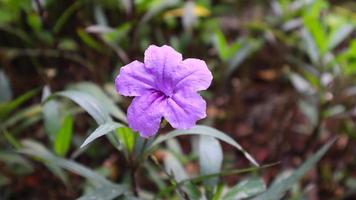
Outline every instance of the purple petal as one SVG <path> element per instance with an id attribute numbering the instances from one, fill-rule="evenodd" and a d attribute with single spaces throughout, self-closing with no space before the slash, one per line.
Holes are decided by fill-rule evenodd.
<path id="1" fill-rule="evenodd" d="M 195 91 L 206 90 L 210 85 L 213 77 L 205 62 L 203 60 L 191 58 L 189 58 L 179 63 L 181 64 L 170 73 L 174 75 L 174 80 L 175 90 L 178 90 L 182 88 L 186 88 L 190 90 Z"/>
<path id="2" fill-rule="evenodd" d="M 152 91 L 152 92 L 147 94 L 139 97 L 135 97 L 128 109 L 127 118 L 128 116 L 128 124 L 134 131 L 138 131 L 142 137 L 147 138 L 152 136 L 156 134 L 160 126 L 162 115 L 162 109 L 165 105 L 165 97 L 161 95 L 161 93 Z"/>
<path id="3" fill-rule="evenodd" d="M 182 60 L 182 55 L 171 47 L 166 45 L 159 47 L 154 45 L 150 45 L 145 51 L 144 60 L 145 66 L 148 70 L 152 72 L 156 78 L 156 81 L 158 89 L 165 93 L 172 93 L 171 77 L 175 75 L 172 73 L 177 66 L 179 65 Z"/>
<path id="4" fill-rule="evenodd" d="M 190 128 L 194 126 L 197 120 L 202 119 L 206 117 L 206 103 L 202 97 L 198 93 L 185 90 L 181 90 L 173 95 L 172 97 L 167 99 L 166 107 L 164 107 L 163 114 L 167 121 L 175 128 L 182 129 L 186 129 Z"/>
<path id="5" fill-rule="evenodd" d="M 152 76 L 148 70 L 144 67 L 144 64 L 138 61 L 133 61 L 120 69 L 120 74 L 117 76 L 115 81 L 116 89 L 121 95 L 128 96 L 140 96 L 144 94 L 149 90 L 153 89 L 155 84 L 154 83 L 154 76 Z"/>

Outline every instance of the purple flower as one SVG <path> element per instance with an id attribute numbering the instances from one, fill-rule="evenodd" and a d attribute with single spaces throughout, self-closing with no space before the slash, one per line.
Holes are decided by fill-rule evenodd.
<path id="1" fill-rule="evenodd" d="M 190 58 L 183 60 L 182 55 L 169 46 L 165 45 L 161 47 L 150 45 L 146 50 L 144 56 L 144 63 L 138 61 L 134 61 L 121 68 L 120 72 L 115 81 L 116 88 L 119 93 L 125 96 L 135 96 L 128 110 L 127 116 L 129 125 L 134 131 L 138 131 L 142 137 L 148 138 L 156 134 L 159 128 L 163 116 L 174 128 L 181 129 L 187 129 L 193 127 L 198 119 L 206 118 L 206 101 L 196 92 L 207 89 L 210 85 L 212 80 L 212 75 L 204 61 L 198 59 Z"/>

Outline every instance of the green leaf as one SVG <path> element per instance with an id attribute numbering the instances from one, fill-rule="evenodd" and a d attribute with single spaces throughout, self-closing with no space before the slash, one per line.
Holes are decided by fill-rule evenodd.
<path id="1" fill-rule="evenodd" d="M 40 159 L 41 162 L 65 169 L 81 176 L 87 179 L 94 185 L 107 185 L 114 184 L 107 180 L 107 179 L 88 168 L 74 161 L 58 157 L 54 155 L 44 147 L 44 146 L 37 142 L 32 140 L 23 140 L 22 142 L 23 148 L 19 151 L 22 153 Z"/>
<path id="2" fill-rule="evenodd" d="M 37 89 L 33 89 L 35 90 L 31 90 L 13 100 L 12 101 L 0 104 L 0 119 L 6 118 L 9 113 L 10 113 L 22 104 L 31 98 L 37 93 Z"/>
<path id="3" fill-rule="evenodd" d="M 231 137 L 224 133 L 216 129 L 206 126 L 202 125 L 198 125 L 188 130 L 178 130 L 172 131 L 164 135 L 159 136 L 150 146 L 148 149 L 148 152 L 152 150 L 152 148 L 161 143 L 171 138 L 184 135 L 204 135 L 214 137 L 223 141 L 233 146 L 243 153 L 248 160 L 252 163 L 257 166 L 259 166 L 258 164 L 250 154 L 249 154 L 235 141 Z"/>
<path id="4" fill-rule="evenodd" d="M 27 15 L 27 22 L 28 24 L 34 32 L 40 32 L 42 28 L 42 24 L 40 16 L 36 14 L 31 14 Z"/>
<path id="5" fill-rule="evenodd" d="M 236 200 L 249 198 L 258 194 L 265 191 L 266 190 L 266 186 L 262 178 L 258 177 L 251 177 L 240 182 L 235 186 L 233 187 L 224 195 L 223 200 Z"/>
<path id="6" fill-rule="evenodd" d="M 128 22 L 122 24 L 114 29 L 108 32 L 103 34 L 102 36 L 104 40 L 108 43 L 115 43 L 119 44 L 122 40 L 123 39 L 125 38 L 132 27 L 132 24 Z"/>
<path id="7" fill-rule="evenodd" d="M 53 142 L 61 126 L 62 117 L 61 114 L 60 104 L 57 100 L 53 99 L 46 101 L 42 104 L 42 109 L 44 124 L 45 131 L 48 135 L 51 141 Z M 43 90 L 42 98 L 42 102 L 43 101 L 48 98 L 51 94 L 50 88 L 46 85 Z"/>
<path id="8" fill-rule="evenodd" d="M 181 164 L 178 159 L 176 159 L 174 155 L 168 152 L 167 151 L 164 161 L 164 165 L 167 172 L 174 177 L 177 182 L 179 182 L 189 178 L 189 177 L 184 168 Z"/>
<path id="9" fill-rule="evenodd" d="M 16 149 L 20 149 L 21 148 L 21 144 L 18 141 L 12 134 L 5 130 L 4 132 L 3 130 L 3 133 L 5 138 L 8 142 L 9 143 Z"/>
<path id="10" fill-rule="evenodd" d="M 228 46 L 227 42 L 223 33 L 219 29 L 215 31 L 214 38 L 213 38 L 215 46 L 217 50 L 219 56 L 221 60 L 226 61 L 232 55 L 228 55 Z"/>
<path id="11" fill-rule="evenodd" d="M 107 110 L 101 106 L 101 104 L 91 95 L 87 93 L 79 91 L 73 90 L 68 90 L 64 91 L 55 93 L 48 98 L 50 98 L 54 96 L 61 96 L 66 97 L 72 100 L 80 106 L 90 114 L 95 120 L 98 124 L 102 124 L 106 122 L 111 120 L 111 119 Z M 47 98 L 46 102 L 49 99 Z"/>
<path id="12" fill-rule="evenodd" d="M 54 142 L 54 152 L 61 156 L 65 156 L 69 149 L 71 141 L 73 129 L 73 119 L 72 115 L 69 115 L 65 117 L 61 127 L 56 135 L 56 138 Z"/>
<path id="13" fill-rule="evenodd" d="M 256 172 L 261 170 L 267 168 L 277 165 L 279 163 L 274 163 L 270 164 L 264 165 L 260 167 L 252 167 L 243 169 L 239 169 L 223 170 L 217 173 L 200 176 L 195 177 L 190 179 L 186 179 L 173 185 L 169 186 L 163 191 L 161 191 L 161 196 L 163 192 L 165 194 L 170 191 L 171 191 L 177 187 L 182 185 L 185 183 L 191 183 L 191 185 L 195 185 L 209 178 L 221 176 L 225 176 L 241 174 L 246 173 L 256 173 Z"/>
<path id="14" fill-rule="evenodd" d="M 77 10 L 82 6 L 83 2 L 82 0 L 76 0 L 72 5 L 68 7 L 58 19 L 54 25 L 53 28 L 53 32 L 56 33 L 60 32 L 60 31 L 65 24 L 70 18 L 72 14 L 74 14 L 76 10 Z"/>
<path id="15" fill-rule="evenodd" d="M 309 32 L 311 37 L 315 43 L 316 47 L 319 51 L 319 52 L 322 56 L 326 51 L 327 43 L 324 41 L 327 41 L 326 33 L 326 29 L 324 26 L 323 22 L 320 18 L 321 11 L 326 8 L 328 7 L 327 3 L 323 0 L 315 0 L 307 10 L 307 12 L 303 17 L 303 22 L 305 27 L 308 31 Z"/>
<path id="16" fill-rule="evenodd" d="M 93 37 L 82 29 L 78 29 L 77 32 L 78 35 L 83 42 L 89 47 L 95 50 L 100 53 L 100 52 L 104 52 L 106 49 L 97 41 L 96 41 L 94 37 Z"/>
<path id="17" fill-rule="evenodd" d="M 352 24 L 346 24 L 340 27 L 332 33 L 331 33 L 327 43 L 328 45 L 328 50 L 332 50 L 333 49 L 337 46 L 349 36 L 355 28 Z"/>
<path id="18" fill-rule="evenodd" d="M 173 177 L 176 182 L 181 182 L 189 179 L 189 176 L 180 162 L 174 155 L 168 152 L 167 152 L 164 160 L 164 164 L 166 172 Z M 190 197 L 192 197 L 189 199 L 196 199 L 200 196 L 199 191 L 194 184 L 190 183 L 191 182 L 186 182 L 186 184 L 182 184 L 182 188 L 180 188 L 184 191 L 178 190 L 178 192 L 184 192 Z"/>
<path id="19" fill-rule="evenodd" d="M 322 157 L 325 154 L 335 141 L 337 139 L 333 139 L 333 140 L 324 145 L 321 149 L 312 156 L 294 172 L 289 177 L 284 179 L 285 180 L 280 181 L 273 185 L 265 192 L 258 196 L 258 197 L 254 198 L 254 200 L 277 200 L 281 199 L 288 190 L 312 168 Z"/>
<path id="20" fill-rule="evenodd" d="M 2 125 L 2 128 L 7 129 L 11 127 L 15 127 L 13 128 L 17 130 L 21 129 L 21 125 L 24 128 L 36 122 L 40 119 L 42 110 L 41 106 L 39 104 L 35 104 L 35 105 L 25 107 L 25 108 L 20 110 L 16 112 L 4 121 Z"/>
<path id="21" fill-rule="evenodd" d="M 287 75 L 289 75 L 289 78 L 292 84 L 295 88 L 296 90 L 302 94 L 311 94 L 315 93 L 315 89 L 313 87 L 308 81 L 298 74 L 296 73 L 291 72 Z"/>
<path id="22" fill-rule="evenodd" d="M 160 2 L 153 5 L 150 8 L 144 15 L 140 21 L 138 25 L 138 27 L 140 27 L 144 26 L 145 23 L 158 14 L 163 11 L 170 7 L 172 7 L 176 5 L 181 1 L 178 0 L 165 0 L 167 1 Z"/>
<path id="23" fill-rule="evenodd" d="M 12 91 L 10 85 L 10 83 L 7 77 L 3 71 L 4 70 L 0 70 L 0 103 L 3 102 L 10 101 L 12 98 Z"/>
<path id="24" fill-rule="evenodd" d="M 235 47 L 233 48 L 236 48 L 236 51 L 230 54 L 233 54 L 229 60 L 228 65 L 228 69 L 226 73 L 227 77 L 228 77 L 236 70 L 237 70 L 240 65 L 250 56 L 255 52 L 262 47 L 263 43 L 264 43 L 263 40 L 251 39 L 250 39 L 246 41 L 241 41 L 238 48 Z"/>
<path id="25" fill-rule="evenodd" d="M 112 122 L 108 122 L 104 124 L 102 124 L 92 133 L 89 136 L 83 143 L 80 148 L 82 148 L 96 139 L 113 131 L 120 127 L 124 127 L 124 125 L 120 123 Z"/>
<path id="26" fill-rule="evenodd" d="M 133 151 L 135 143 L 136 137 L 139 135 L 135 133 L 129 128 L 127 127 L 121 127 L 116 129 L 116 132 L 119 139 L 121 141 L 128 153 L 131 153 Z"/>
<path id="27" fill-rule="evenodd" d="M 78 200 L 110 200 L 114 199 L 119 196 L 124 194 L 127 190 L 128 192 L 128 187 L 124 185 L 112 184 L 111 185 L 107 185 L 101 186 L 92 190 L 86 194 L 77 199 Z"/>
<path id="28" fill-rule="evenodd" d="M 21 155 L 17 154 L 19 153 L 4 151 L 0 151 L 0 160 L 4 167 L 6 166 L 7 169 L 16 174 L 28 174 L 33 172 L 34 170 L 34 168 L 31 162 L 30 162 L 25 158 Z"/>
<path id="29" fill-rule="evenodd" d="M 98 100 L 96 101 L 100 103 L 101 103 L 102 107 L 106 109 L 110 114 L 123 122 L 127 123 L 127 119 L 125 113 L 117 106 L 116 106 L 114 102 L 101 88 L 94 84 L 89 82 L 82 82 L 71 86 L 70 88 L 75 90 L 79 90 L 80 91 L 85 92 L 91 95 Z"/>
<path id="30" fill-rule="evenodd" d="M 213 137 L 209 136 L 200 136 L 199 143 L 199 158 L 200 174 L 202 175 L 206 175 L 220 172 L 222 164 L 223 158 L 223 154 L 221 146 L 218 140 Z M 218 180 L 217 176 L 213 178 L 207 179 L 204 181 L 205 185 L 209 185 L 211 187 L 215 187 L 218 181 Z"/>
<path id="31" fill-rule="evenodd" d="M 303 46 L 305 51 L 306 51 L 311 61 L 315 64 L 317 64 L 319 60 L 320 56 L 320 53 L 318 48 L 312 36 L 308 30 L 304 29 L 303 29 L 301 33 L 301 38 L 302 36 L 304 46 Z"/>
<path id="32" fill-rule="evenodd" d="M 343 66 L 343 70 L 346 75 L 351 75 L 356 74 L 356 40 L 354 40 L 350 42 L 348 49 L 338 55 L 337 58 L 338 62 Z"/>

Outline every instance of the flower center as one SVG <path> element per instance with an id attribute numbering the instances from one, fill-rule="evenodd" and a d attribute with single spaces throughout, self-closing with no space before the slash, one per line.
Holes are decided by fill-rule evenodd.
<path id="1" fill-rule="evenodd" d="M 162 96 L 166 98 L 171 98 L 173 96 L 173 92 L 171 91 L 167 91 L 157 90 L 157 92 L 158 92 L 160 96 Z"/>

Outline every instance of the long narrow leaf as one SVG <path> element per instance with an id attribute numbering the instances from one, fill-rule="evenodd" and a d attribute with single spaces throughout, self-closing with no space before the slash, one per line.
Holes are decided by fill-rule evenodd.
<path id="1" fill-rule="evenodd" d="M 62 126 L 56 136 L 56 138 L 54 142 L 54 149 L 57 154 L 61 156 L 63 156 L 68 152 L 70 145 L 72 136 L 73 126 L 73 117 L 70 115 L 68 115 L 64 120 Z"/>
<path id="2" fill-rule="evenodd" d="M 66 97 L 72 100 L 79 105 L 91 115 L 95 120 L 98 124 L 102 124 L 110 120 L 110 118 L 109 114 L 106 109 L 102 108 L 102 107 L 98 101 L 92 96 L 84 92 L 82 92 L 74 90 L 67 90 L 60 92 L 55 93 L 50 97 L 57 96 L 61 96 Z"/>
<path id="3" fill-rule="evenodd" d="M 168 134 L 160 136 L 152 143 L 148 149 L 150 150 L 157 145 L 171 138 L 184 135 L 204 135 L 214 137 L 227 143 L 233 146 L 242 152 L 248 160 L 256 166 L 260 166 L 258 164 L 253 157 L 249 154 L 232 138 L 226 134 L 216 129 L 206 126 L 202 125 L 198 125 L 188 130 L 176 130 L 168 133 Z"/>
<path id="4" fill-rule="evenodd" d="M 119 196 L 124 194 L 128 189 L 128 187 L 123 185 L 113 184 L 111 185 L 105 185 L 97 188 L 91 191 L 77 199 L 78 200 L 110 200 L 114 199 Z"/>
<path id="5" fill-rule="evenodd" d="M 113 131 L 120 127 L 124 127 L 124 125 L 120 123 L 112 122 L 108 122 L 106 123 L 101 125 L 92 133 L 90 135 L 83 143 L 80 148 L 82 148 L 96 139 Z"/>
<path id="6" fill-rule="evenodd" d="M 42 145 L 39 143 L 32 140 L 25 140 L 22 142 L 23 146 L 23 147 L 20 151 L 21 153 L 35 157 L 39 159 L 46 164 L 51 164 L 67 170 L 86 178 L 87 179 L 93 184 L 96 185 L 109 185 L 114 184 L 108 180 L 107 179 L 88 168 L 74 161 L 58 157 L 54 155 L 49 151 Z"/>
<path id="7" fill-rule="evenodd" d="M 102 107 L 106 109 L 109 113 L 118 119 L 126 123 L 127 123 L 126 115 L 125 114 L 119 107 L 115 105 L 114 101 L 107 96 L 101 88 L 94 84 L 89 82 L 82 82 L 71 86 L 71 89 L 77 90 L 88 93 L 98 100 L 99 103 L 101 103 Z"/>
<path id="8" fill-rule="evenodd" d="M 335 139 L 326 144 L 317 152 L 312 156 L 301 166 L 291 175 L 287 178 L 277 183 L 272 185 L 266 192 L 253 199 L 254 200 L 277 200 L 281 199 L 284 195 L 299 179 L 303 177 L 303 175 L 309 171 L 322 157 L 325 154 L 335 141 Z"/>

